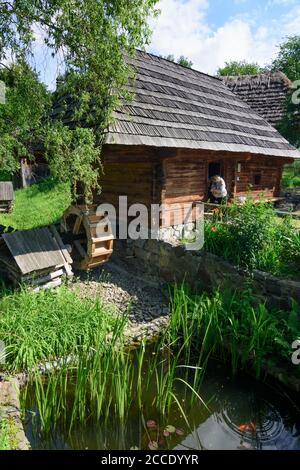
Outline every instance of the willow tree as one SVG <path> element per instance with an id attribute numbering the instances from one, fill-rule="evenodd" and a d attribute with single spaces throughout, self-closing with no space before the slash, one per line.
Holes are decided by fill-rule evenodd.
<path id="1" fill-rule="evenodd" d="M 31 141 L 33 137 L 32 133 L 32 129 L 40 126 L 41 119 L 49 110 L 51 100 L 45 85 L 40 82 L 37 74 L 30 68 L 26 62 L 19 60 L 18 62 L 0 67 L 0 78 L 1 82 L 5 83 L 5 100 L 0 106 L 0 171 L 10 174 L 14 173 L 19 167 L 19 161 L 21 157 L 30 156 L 30 151 Z"/>
<path id="2" fill-rule="evenodd" d="M 67 129 L 57 122 L 43 117 L 41 112 L 39 123 L 35 123 L 34 133 L 44 139 L 51 169 L 60 179 L 68 179 L 75 189 L 81 178 L 86 199 L 90 199 L 92 190 L 96 188 L 99 177 L 99 161 L 103 134 L 112 118 L 112 111 L 119 103 L 121 98 L 127 98 L 126 85 L 132 72 L 128 60 L 135 52 L 136 48 L 142 48 L 149 42 L 150 32 L 147 22 L 149 17 L 156 14 L 155 6 L 158 0 L 0 0 L 0 62 L 7 64 L 13 59 L 27 63 L 32 55 L 33 47 L 38 35 L 50 50 L 53 56 L 63 57 L 64 75 L 59 91 L 62 102 L 66 96 L 68 103 L 75 103 L 70 107 L 73 114 L 72 121 L 76 123 L 75 128 Z M 88 128 L 79 130 L 82 115 Z"/>

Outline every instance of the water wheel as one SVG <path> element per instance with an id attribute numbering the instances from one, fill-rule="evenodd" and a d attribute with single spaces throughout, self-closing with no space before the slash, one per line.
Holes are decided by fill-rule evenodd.
<path id="1" fill-rule="evenodd" d="M 73 264 L 76 269 L 85 270 L 97 267 L 107 261 L 110 257 L 113 251 L 113 241 L 114 237 L 109 222 L 105 216 L 99 216 L 96 214 L 97 206 L 93 205 L 89 206 L 72 206 L 65 212 L 61 221 L 61 236 L 65 244 L 71 245 L 71 255 L 73 260 Z"/>

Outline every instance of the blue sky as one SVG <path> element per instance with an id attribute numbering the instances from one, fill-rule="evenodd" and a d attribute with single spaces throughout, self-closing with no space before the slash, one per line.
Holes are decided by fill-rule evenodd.
<path id="1" fill-rule="evenodd" d="M 215 0 L 209 2 L 209 6 L 207 12 L 207 22 L 213 27 L 219 27 L 225 23 L 230 18 L 239 16 L 242 18 L 247 18 L 251 17 L 262 24 L 268 24 L 270 19 L 278 19 L 283 15 L 289 13 L 291 7 L 297 5 L 298 1 L 294 0 L 265 1 L 255 0 Z"/>
<path id="2" fill-rule="evenodd" d="M 152 24 L 154 32 L 150 51 L 164 55 L 170 53 L 178 56 L 182 54 L 188 56 L 193 62 L 195 68 L 207 73 L 214 74 L 219 66 L 223 66 L 226 61 L 235 60 L 255 61 L 262 65 L 269 64 L 276 54 L 278 45 L 286 36 L 300 33 L 300 0 L 294 0 L 162 0 L 158 3 L 162 14 Z"/>
<path id="3" fill-rule="evenodd" d="M 225 61 L 236 60 L 256 61 L 261 65 L 269 64 L 276 54 L 278 45 L 287 35 L 300 34 L 300 0 L 160 0 L 158 4 L 161 14 L 157 19 L 150 21 L 153 31 L 152 41 L 148 51 L 158 54 L 165 55 L 172 54 L 176 56 L 185 55 L 192 60 L 195 68 L 206 73 L 214 74 L 219 67 L 224 65 Z M 61 69 L 58 62 L 52 60 L 50 54 L 46 54 L 42 48 L 40 39 L 36 48 L 36 65 L 41 74 L 41 78 L 53 89 L 55 86 L 55 78 Z"/>

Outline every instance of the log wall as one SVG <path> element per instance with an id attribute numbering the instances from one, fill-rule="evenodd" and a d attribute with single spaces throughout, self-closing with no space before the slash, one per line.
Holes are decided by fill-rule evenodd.
<path id="1" fill-rule="evenodd" d="M 131 146 L 106 145 L 103 149 L 103 160 L 104 173 L 101 177 L 102 192 L 100 196 L 95 196 L 95 203 L 107 202 L 111 203 L 118 209 L 119 196 L 128 196 L 128 206 L 137 203 L 145 204 L 149 210 L 151 204 L 164 204 L 173 214 L 166 222 L 162 219 L 162 226 L 184 223 L 184 214 L 181 208 L 175 210 L 170 206 L 176 204 L 181 205 L 208 200 L 208 180 L 209 162 L 221 162 L 221 174 L 225 180 L 230 200 L 247 194 L 250 190 L 255 195 L 263 194 L 267 197 L 271 198 L 279 196 L 283 163 L 288 163 L 285 159 L 224 152 L 198 151 Z M 239 162 L 241 171 L 237 172 Z M 182 212 L 182 221 L 179 217 Z"/>
<path id="2" fill-rule="evenodd" d="M 271 198 L 280 196 L 280 184 L 282 173 L 282 163 L 274 161 L 271 159 L 264 158 L 253 158 L 248 161 L 241 161 L 241 172 L 236 174 L 236 181 L 235 196 L 247 195 L 250 190 L 255 197 L 263 193 L 265 197 Z"/>

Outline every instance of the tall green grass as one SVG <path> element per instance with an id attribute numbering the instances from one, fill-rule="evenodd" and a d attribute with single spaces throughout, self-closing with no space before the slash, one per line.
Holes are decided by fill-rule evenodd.
<path id="1" fill-rule="evenodd" d="M 100 298 L 95 299 L 83 298 L 77 288 L 71 290 L 65 285 L 56 290 L 33 293 L 25 288 L 17 292 L 5 291 L 0 299 L 0 337 L 6 346 L 6 368 L 11 372 L 16 372 L 22 370 L 30 371 L 40 364 L 78 353 L 87 346 L 91 348 L 101 343 L 109 335 L 116 334 L 116 330 L 121 337 L 126 321 L 126 317 L 118 317 L 106 307 L 103 304 Z"/>
<path id="2" fill-rule="evenodd" d="M 172 300 L 172 310 L 175 314 L 171 321 L 172 337 L 182 338 L 180 342 L 184 343 L 188 337 L 188 353 L 190 362 L 205 369 L 205 365 L 209 357 L 214 356 L 220 359 L 230 360 L 234 374 L 243 369 L 252 370 L 258 378 L 262 375 L 262 368 L 276 365 L 287 369 L 291 367 L 292 342 L 300 336 L 300 307 L 296 302 L 292 301 L 289 313 L 267 309 L 265 305 L 255 303 L 251 290 L 238 291 L 234 292 L 227 290 L 221 292 L 216 290 L 214 294 L 193 294 L 187 286 L 183 285 L 174 289 Z M 293 372 L 297 376 L 297 369 Z"/>
<path id="3" fill-rule="evenodd" d="M 66 208 L 70 206 L 71 202 L 71 194 L 68 185 L 56 182 L 53 178 L 47 178 L 39 183 L 23 189 L 19 189 L 15 191 L 15 195 L 14 208 L 12 214 L 4 214 L 0 215 L 0 225 L 9 226 L 19 230 L 25 230 L 51 224 L 57 222 L 61 217 Z"/>
<path id="4" fill-rule="evenodd" d="M 69 431 L 79 424 L 83 424 L 92 419 L 105 421 L 113 417 L 123 423 L 127 420 L 133 409 L 137 409 L 142 413 L 154 414 L 160 419 L 166 418 L 173 407 L 178 407 L 176 387 L 186 387 L 186 397 L 199 399 L 198 380 L 190 382 L 190 378 L 203 371 L 202 366 L 206 357 L 204 353 L 190 368 L 186 361 L 193 361 L 191 338 L 189 334 L 184 340 L 168 327 L 148 354 L 143 343 L 133 352 L 127 345 L 123 334 L 126 323 L 123 317 L 115 317 L 103 307 L 100 300 L 90 301 L 63 287 L 55 292 L 32 294 L 25 290 L 17 294 L 8 294 L 2 298 L 0 306 L 3 312 L 0 322 L 0 333 L 7 346 L 7 368 L 13 372 L 23 368 L 27 371 L 29 382 L 22 395 L 23 406 L 25 410 L 28 400 L 27 394 L 33 393 L 42 431 L 47 432 L 59 426 Z"/>
<path id="5" fill-rule="evenodd" d="M 156 343 L 147 346 L 143 343 L 134 350 L 127 345 L 124 333 L 127 319 L 111 314 L 99 299 L 95 302 L 80 297 L 79 293 L 69 291 L 64 287 L 54 292 L 32 294 L 25 290 L 18 294 L 7 294 L 1 299 L 0 334 L 8 346 L 7 368 L 12 371 L 26 368 L 30 380 L 22 394 L 23 410 L 30 406 L 32 398 L 37 409 L 41 432 L 49 433 L 57 428 L 67 432 L 92 420 L 104 422 L 113 418 L 124 424 L 131 413 L 139 412 L 141 416 L 155 417 L 160 422 L 166 422 L 170 413 L 176 409 L 183 417 L 188 414 L 197 399 L 205 409 L 209 405 L 201 399 L 201 387 L 209 360 L 213 357 L 230 362 L 234 374 L 243 369 L 251 370 L 260 378 L 264 368 L 272 364 L 286 366 L 290 364 L 292 342 L 300 336 L 299 306 L 294 302 L 288 317 L 279 311 L 270 311 L 262 304 L 253 304 L 251 291 L 237 292 L 229 291 L 199 294 L 192 292 L 185 284 L 171 289 L 170 322 Z M 178 389 L 187 397 L 183 406 L 178 397 Z"/>
<path id="6" fill-rule="evenodd" d="M 120 343 L 119 335 L 114 335 L 104 347 L 102 342 L 92 348 L 83 348 L 70 364 L 64 363 L 47 371 L 45 375 L 41 375 L 38 371 L 31 373 L 30 381 L 23 393 L 23 405 L 24 409 L 30 403 L 29 394 L 34 395 L 40 422 L 40 427 L 43 432 L 48 433 L 58 427 L 69 433 L 75 426 L 84 425 L 91 420 L 106 422 L 112 419 L 124 424 L 132 413 L 139 411 L 142 415 L 157 417 L 158 421 L 166 420 L 172 409 L 179 407 L 176 401 L 178 385 L 185 386 L 188 398 L 187 403 L 192 403 L 191 399 L 194 394 L 200 400 L 199 392 L 189 383 L 185 368 L 182 368 L 183 358 L 179 352 L 171 352 L 164 335 L 156 345 L 152 346 L 149 354 L 145 354 L 145 345 L 141 345 L 137 350 L 133 351 Z"/>

